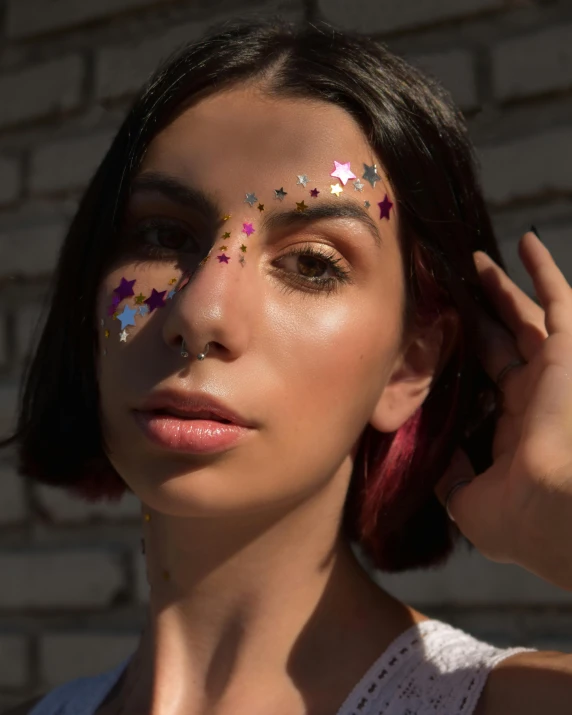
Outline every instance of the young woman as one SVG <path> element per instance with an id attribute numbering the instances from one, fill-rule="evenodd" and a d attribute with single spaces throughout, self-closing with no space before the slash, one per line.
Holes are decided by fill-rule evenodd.
<path id="1" fill-rule="evenodd" d="M 498 649 L 399 602 L 372 582 L 355 557 L 355 546 L 380 570 L 397 571 L 443 563 L 462 531 L 482 552 L 499 561 L 516 561 L 566 588 L 572 583 L 572 568 L 560 543 L 571 498 L 562 499 L 569 436 L 550 443 L 551 463 L 543 452 L 541 409 L 558 426 L 554 393 L 563 411 L 567 378 L 544 380 L 540 366 L 570 359 L 565 323 L 572 323 L 569 286 L 533 233 L 525 235 L 521 251 L 547 315 L 507 279 L 485 207 L 462 119 L 441 88 L 369 39 L 313 27 L 236 24 L 176 53 L 152 78 L 131 110 L 82 200 L 61 252 L 47 322 L 27 379 L 16 436 L 23 475 L 94 498 L 119 498 L 127 488 L 140 498 L 150 597 L 148 624 L 134 656 L 111 672 L 67 684 L 19 710 L 33 715 L 139 713 L 170 715 L 269 713 L 273 715 L 455 715 L 561 712 L 568 708 L 572 691 L 567 655 L 520 648 Z M 525 540 L 554 515 L 541 550 Z M 459 446 L 468 475 L 446 469 Z M 558 479 L 541 491 L 540 463 Z M 493 323 L 500 338 L 486 338 Z"/>

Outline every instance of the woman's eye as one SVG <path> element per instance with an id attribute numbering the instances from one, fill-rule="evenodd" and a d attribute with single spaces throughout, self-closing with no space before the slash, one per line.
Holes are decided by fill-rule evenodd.
<path id="1" fill-rule="evenodd" d="M 311 279 L 317 279 L 324 278 L 329 268 L 332 273 L 334 272 L 327 259 L 317 257 L 311 254 L 308 253 L 304 254 L 295 254 L 286 256 L 280 260 L 281 266 L 289 270 L 293 270 L 303 277 Z"/>
<path id="2" fill-rule="evenodd" d="M 168 221 L 151 221 L 143 224 L 136 228 L 134 233 L 138 242 L 161 249 L 168 251 L 191 253 L 197 253 L 199 250 L 199 243 L 194 235 L 177 223 Z"/>

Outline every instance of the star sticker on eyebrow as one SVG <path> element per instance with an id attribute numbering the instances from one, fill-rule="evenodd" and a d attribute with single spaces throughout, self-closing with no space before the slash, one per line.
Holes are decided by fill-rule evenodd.
<path id="1" fill-rule="evenodd" d="M 252 223 L 243 223 L 243 232 L 249 237 L 251 234 L 255 232 L 255 230 Z"/>
<path id="2" fill-rule="evenodd" d="M 334 160 L 335 169 L 330 175 L 341 180 L 344 186 L 347 184 L 348 180 L 357 178 L 355 174 L 351 171 L 350 166 L 350 162 L 344 163 L 340 163 Z"/>
<path id="3" fill-rule="evenodd" d="M 381 177 L 377 173 L 377 168 L 376 164 L 369 166 L 364 163 L 365 171 L 362 178 L 367 179 L 365 180 L 369 182 L 374 189 L 377 181 L 381 181 Z"/>
<path id="4" fill-rule="evenodd" d="M 315 188 L 309 191 L 312 197 L 316 198 L 319 196 L 320 192 L 317 188 Z"/>
<path id="5" fill-rule="evenodd" d="M 251 207 L 256 203 L 258 202 L 258 199 L 254 193 L 248 193 L 247 192 L 246 197 L 244 202 L 249 204 Z"/>
<path id="6" fill-rule="evenodd" d="M 279 189 L 275 190 L 275 198 L 279 199 L 281 202 L 287 196 L 287 192 L 284 191 L 283 186 Z"/>
<path id="7" fill-rule="evenodd" d="M 228 264 L 230 257 L 229 257 L 224 254 L 217 256 L 217 258 L 219 261 L 219 263 L 224 263 Z"/>
<path id="8" fill-rule="evenodd" d="M 307 210 L 309 208 L 308 207 L 303 200 L 302 202 L 296 202 L 297 209 L 295 209 L 299 212 L 303 212 Z"/>
<path id="9" fill-rule="evenodd" d="M 309 178 L 305 175 L 298 175 L 297 178 L 297 185 L 301 185 L 305 188 L 308 182 L 309 182 Z"/>
<path id="10" fill-rule="evenodd" d="M 390 216 L 390 211 L 393 206 L 393 204 L 389 199 L 386 193 L 384 200 L 378 203 L 380 210 L 380 219 L 384 219 L 384 218 L 389 220 Z"/>
<path id="11" fill-rule="evenodd" d="M 343 190 L 339 183 L 335 185 L 331 185 L 331 193 L 334 194 L 339 197 Z"/>

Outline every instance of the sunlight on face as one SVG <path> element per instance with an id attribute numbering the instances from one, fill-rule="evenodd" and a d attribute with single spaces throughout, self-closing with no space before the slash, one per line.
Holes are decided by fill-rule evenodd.
<path id="1" fill-rule="evenodd" d="M 352 117 L 332 104 L 289 99 L 270 99 L 251 88 L 217 94 L 189 109 L 152 141 L 134 184 L 122 232 L 119 257 L 101 285 L 98 302 L 99 373 L 103 422 L 111 462 L 140 499 L 166 513 L 189 516 L 252 512 L 305 499 L 342 471 L 349 478 L 352 450 L 383 391 L 400 346 L 404 292 L 395 200 L 381 166 Z M 202 454 L 170 448 L 149 439 L 134 415 L 149 396 L 164 388 L 211 395 L 256 426 L 227 449 Z M 195 358 L 208 342 L 210 352 L 203 362 Z M 181 357 L 182 339 L 191 356 Z"/>

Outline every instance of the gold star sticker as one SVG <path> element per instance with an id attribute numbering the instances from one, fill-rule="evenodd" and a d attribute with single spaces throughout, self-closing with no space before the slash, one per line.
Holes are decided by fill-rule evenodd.
<path id="1" fill-rule="evenodd" d="M 339 196 L 343 191 L 343 189 L 339 183 L 335 185 L 331 185 L 331 193 L 334 194 L 339 197 Z"/>
<path id="2" fill-rule="evenodd" d="M 145 297 L 141 292 L 139 295 L 135 297 L 135 303 L 138 304 L 143 304 L 146 299 L 146 295 Z"/>
<path id="3" fill-rule="evenodd" d="M 227 221 L 228 220 L 231 218 L 231 215 L 229 214 L 223 216 L 223 221 Z"/>
<path id="4" fill-rule="evenodd" d="M 298 212 L 303 212 L 308 209 L 308 207 L 305 203 L 304 201 L 300 202 L 296 202 Z"/>
<path id="5" fill-rule="evenodd" d="M 211 255 L 207 255 L 200 263 L 199 265 L 202 266 L 209 260 L 210 256 Z"/>
<path id="6" fill-rule="evenodd" d="M 223 234 L 223 238 L 226 239 L 230 238 L 231 234 L 231 232 L 226 232 Z"/>
<path id="7" fill-rule="evenodd" d="M 114 312 L 112 317 L 113 319 L 117 319 L 117 318 L 119 314 L 119 312 L 117 311 L 115 312 Z"/>
<path id="8" fill-rule="evenodd" d="M 240 249 L 243 253 L 246 252 L 247 248 L 247 246 L 243 244 L 240 247 Z"/>
<path id="9" fill-rule="evenodd" d="M 110 334 L 110 331 L 107 329 L 106 328 L 104 335 L 105 333 L 105 338 L 109 338 Z"/>
<path id="10" fill-rule="evenodd" d="M 259 204 L 258 206 L 258 210 L 261 212 L 265 210 L 265 208 L 263 204 Z"/>
<path id="11" fill-rule="evenodd" d="M 175 284 L 177 280 L 176 278 L 172 278 L 169 282 L 169 285 L 171 285 Z"/>
<path id="12" fill-rule="evenodd" d="M 227 250 L 227 246 L 224 245 L 219 248 L 220 251 L 225 251 Z"/>

